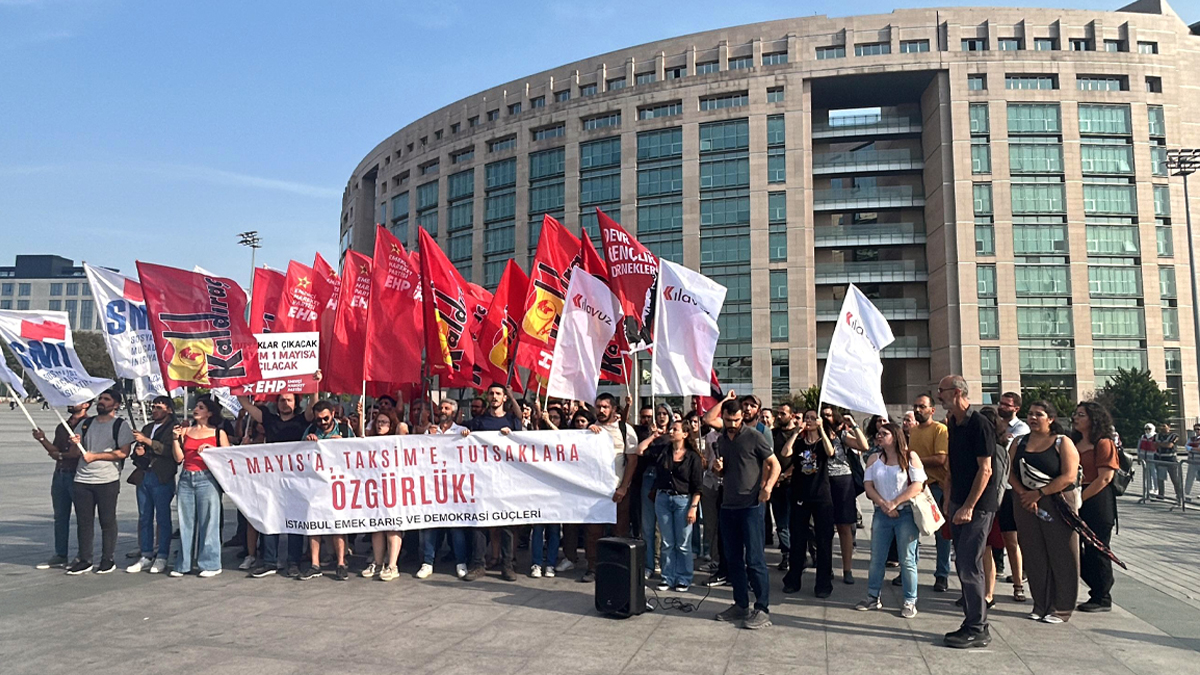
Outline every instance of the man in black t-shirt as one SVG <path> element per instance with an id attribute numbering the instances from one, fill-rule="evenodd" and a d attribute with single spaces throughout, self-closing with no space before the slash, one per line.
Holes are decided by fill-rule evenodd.
<path id="1" fill-rule="evenodd" d="M 782 558 L 777 569 L 786 572 L 789 568 L 790 532 L 789 520 L 790 512 L 788 479 L 782 477 L 773 491 L 770 505 L 776 530 L 777 539 Z M 790 436 L 801 431 L 799 422 L 791 405 L 785 402 L 778 405 L 774 413 L 776 424 L 773 436 L 774 453 L 780 463 L 781 477 L 792 464 L 794 453 L 785 458 L 780 456 L 780 452 Z"/>
<path id="2" fill-rule="evenodd" d="M 482 413 L 465 422 L 464 436 L 473 431 L 498 431 L 505 435 L 515 430 L 519 431 L 524 428 L 520 412 L 513 412 L 508 409 L 509 394 L 506 387 L 494 382 L 485 392 L 486 406 Z M 490 529 L 500 537 L 501 577 L 507 581 L 516 581 L 517 577 L 514 570 L 514 532 L 512 527 L 500 527 Z M 487 545 L 487 528 L 474 528 L 471 561 L 467 574 L 463 577 L 464 581 L 475 581 L 485 576 L 485 553 Z"/>
<path id="3" fill-rule="evenodd" d="M 950 491 L 943 506 L 946 517 L 950 520 L 955 551 L 956 565 L 963 595 L 965 618 L 959 629 L 945 636 L 945 646 L 959 648 L 987 647 L 991 639 L 987 621 L 986 584 L 982 562 L 987 539 L 998 504 L 997 482 L 1003 478 L 992 474 L 992 461 L 996 446 L 994 426 L 976 410 L 971 409 L 966 381 L 958 374 L 941 379 L 937 396 L 948 413 L 948 459 L 950 475 Z"/>
<path id="4" fill-rule="evenodd" d="M 293 442 L 302 440 L 308 423 L 302 410 L 298 408 L 295 394 L 285 393 L 278 396 L 274 413 L 266 405 L 258 406 L 248 397 L 240 396 L 239 401 L 251 419 L 263 426 L 267 443 Z M 260 534 L 259 539 L 258 563 L 250 570 L 249 577 L 260 578 L 277 573 L 279 534 Z M 303 555 L 305 536 L 292 534 L 287 537 L 289 563 L 286 574 L 294 579 L 300 576 L 299 562 Z"/>

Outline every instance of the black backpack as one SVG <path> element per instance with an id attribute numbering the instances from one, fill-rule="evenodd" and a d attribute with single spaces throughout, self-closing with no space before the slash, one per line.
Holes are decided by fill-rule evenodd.
<path id="1" fill-rule="evenodd" d="M 1124 495 L 1135 475 L 1136 471 L 1134 461 L 1122 448 L 1117 447 L 1116 451 L 1118 459 L 1119 467 L 1114 473 L 1113 477 L 1110 484 L 1114 495 L 1119 496 Z"/>
<path id="2" fill-rule="evenodd" d="M 993 479 L 997 482 L 990 488 L 995 492 L 998 505 L 1003 499 L 1004 493 L 1008 485 L 1011 469 L 1009 453 L 1007 448 L 999 444 L 995 444 L 995 448 L 991 463 Z"/>
<path id="3" fill-rule="evenodd" d="M 120 447 L 119 440 L 119 433 L 124 420 L 120 417 L 115 417 L 112 432 L 114 446 L 114 450 Z M 87 433 L 95 417 L 93 416 L 84 419 L 82 423 L 82 428 L 81 439 L 86 438 Z M 125 459 L 121 460 L 117 460 L 116 464 L 119 472 L 123 471 Z"/>

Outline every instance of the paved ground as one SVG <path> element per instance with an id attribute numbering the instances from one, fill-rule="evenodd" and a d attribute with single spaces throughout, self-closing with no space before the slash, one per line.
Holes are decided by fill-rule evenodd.
<path id="1" fill-rule="evenodd" d="M 1001 583 L 992 616 L 993 646 L 964 653 L 939 646 L 941 634 L 956 628 L 962 617 L 953 605 L 955 595 L 930 592 L 932 547 L 923 547 L 921 614 L 911 622 L 898 618 L 899 588 L 884 587 L 885 612 L 859 614 L 851 608 L 865 593 L 866 531 L 854 566 L 861 581 L 854 587 L 839 584 L 830 600 L 816 601 L 807 591 L 785 598 L 780 591 L 780 573 L 772 571 L 773 628 L 753 633 L 715 622 L 711 616 L 731 602 L 728 588 L 714 590 L 696 613 L 660 611 L 623 621 L 599 617 L 592 608 L 592 589 L 565 577 L 505 583 L 495 576 L 470 585 L 453 579 L 447 565 L 427 581 L 406 576 L 388 585 L 356 578 L 345 584 L 329 580 L 246 579 L 232 569 L 237 561 L 226 557 L 226 573 L 211 580 L 117 573 L 76 578 L 32 568 L 53 551 L 48 488 L 52 464 L 30 440 L 23 417 L 3 409 L 0 422 L 0 673 L 122 673 L 182 672 L 275 674 L 400 670 L 407 673 L 837 673 L 1054 673 L 1200 673 L 1200 509 L 1177 515 L 1161 505 L 1139 506 L 1122 499 L 1121 530 L 1114 547 L 1130 564 L 1130 573 L 1120 573 L 1114 594 L 1118 607 L 1110 614 L 1078 616 L 1060 627 L 1025 620 L 1029 607 L 1007 600 L 1008 585 Z M 119 556 L 136 547 L 136 508 L 130 487 L 121 494 Z M 49 415 L 38 417 L 50 429 Z"/>

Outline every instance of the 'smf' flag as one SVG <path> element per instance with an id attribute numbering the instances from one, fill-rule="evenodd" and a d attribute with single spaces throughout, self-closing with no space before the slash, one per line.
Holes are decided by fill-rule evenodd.
<path id="1" fill-rule="evenodd" d="M 562 314 L 547 385 L 548 396 L 572 400 L 595 401 L 603 355 L 618 326 L 621 315 L 620 304 L 616 297 L 601 280 L 577 268 L 572 273 L 567 292 L 567 301 Z"/>
<path id="2" fill-rule="evenodd" d="M 882 364 L 879 352 L 895 340 L 888 323 L 879 311 L 852 283 L 848 288 L 829 347 L 821 390 L 821 401 L 853 410 L 888 416 L 881 390 Z"/>
<path id="3" fill-rule="evenodd" d="M 548 376 L 553 347 L 572 269 L 580 263 L 579 240 L 551 216 L 545 214 L 536 253 L 531 269 L 530 278 L 519 335 L 520 347 L 517 354 L 517 363 L 542 379 Z"/>
<path id="4" fill-rule="evenodd" d="M 250 319 L 249 323 L 251 331 L 256 334 L 275 331 L 276 314 L 285 283 L 285 277 L 282 272 L 264 266 L 254 270 L 252 289 Z"/>
<path id="5" fill-rule="evenodd" d="M 135 280 L 108 269 L 92 266 L 85 263 L 84 267 L 97 309 L 101 317 L 100 325 L 117 377 L 135 379 L 148 378 L 147 384 L 156 391 L 162 391 L 161 371 L 156 353 L 153 334 L 149 326 L 147 311 L 141 285 Z"/>
<path id="6" fill-rule="evenodd" d="M 22 399 L 28 398 L 28 394 L 23 385 L 22 378 L 13 371 L 9 369 L 3 359 L 0 359 L 0 382 L 4 383 L 12 390 L 13 394 Z"/>
<path id="7" fill-rule="evenodd" d="M 69 406 L 93 399 L 114 384 L 113 380 L 92 377 L 85 371 L 74 348 L 66 311 L 22 311 L 0 310 L 0 341 L 7 345 L 48 403 L 53 406 Z M 20 387 L 20 379 L 16 378 L 18 395 L 25 390 Z M 8 374 L 3 377 L 8 383 Z"/>
<path id="8" fill-rule="evenodd" d="M 364 360 L 364 380 L 391 383 L 416 383 L 420 381 L 423 313 L 420 274 L 401 242 L 385 228 L 381 226 L 377 228 L 370 290 L 369 313 Z"/>
<path id="9" fill-rule="evenodd" d="M 242 289 L 231 279 L 148 263 L 137 262 L 148 313 L 148 319 L 162 371 L 165 388 L 169 390 L 181 386 L 228 387 L 255 382 L 261 379 L 258 363 L 258 342 L 246 322 L 246 297 Z"/>
<path id="10" fill-rule="evenodd" d="M 659 395 L 707 396 L 711 393 L 712 363 L 719 335 L 718 319 L 727 292 L 726 288 L 705 276 L 669 261 L 663 259 L 660 263 L 657 304 L 655 315 L 652 367 L 652 394 Z"/>
<path id="11" fill-rule="evenodd" d="M 479 339 L 479 348 L 483 355 L 483 376 L 491 382 L 510 384 L 510 374 L 516 349 L 517 332 L 528 284 L 528 277 L 516 262 L 510 259 L 507 263 L 488 311 L 483 319 Z M 519 383 L 514 377 L 511 383 Z"/>
<path id="12" fill-rule="evenodd" d="M 658 258 L 618 224 L 597 208 L 597 215 L 604 255 L 607 262 L 610 286 L 621 302 L 624 313 L 624 337 L 628 345 L 643 347 L 650 343 L 650 328 L 653 322 L 653 289 L 658 276 Z"/>
<path id="13" fill-rule="evenodd" d="M 345 258 L 339 298 L 328 351 L 322 350 L 328 357 L 323 371 L 322 385 L 334 393 L 360 393 L 363 385 L 363 355 L 366 343 L 369 302 L 371 294 L 371 259 L 353 250 L 348 250 Z"/>

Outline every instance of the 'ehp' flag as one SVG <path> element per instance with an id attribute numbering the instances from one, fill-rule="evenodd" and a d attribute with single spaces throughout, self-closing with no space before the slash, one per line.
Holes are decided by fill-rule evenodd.
<path id="1" fill-rule="evenodd" d="M 148 385 L 157 390 L 162 390 L 161 371 L 156 353 L 153 335 L 150 329 L 144 297 L 140 284 L 135 280 L 108 269 L 96 267 L 83 263 L 98 313 L 102 316 L 100 326 L 103 331 L 106 346 L 112 360 L 116 377 L 132 379 L 149 378 Z"/>
<path id="2" fill-rule="evenodd" d="M 279 305 L 286 277 L 280 271 L 264 267 L 254 269 L 253 286 L 249 326 L 252 332 L 256 334 L 260 333 L 275 332 L 276 311 Z"/>
<path id="3" fill-rule="evenodd" d="M 384 227 L 378 226 L 376 232 L 364 360 L 364 380 L 391 383 L 415 383 L 420 381 L 423 313 L 420 272 L 413 264 L 408 253 L 398 239 Z"/>
<path id="4" fill-rule="evenodd" d="M 423 227 L 419 229 L 420 265 L 423 302 L 425 345 L 426 355 L 432 374 L 444 376 L 459 382 L 468 382 L 472 372 L 472 359 L 475 350 L 468 331 L 471 315 L 468 300 L 467 283 L 447 258 L 429 233 Z"/>
<path id="5" fill-rule="evenodd" d="M 572 268 L 579 264 L 579 240 L 550 215 L 544 215 L 536 256 L 531 267 L 529 286 L 524 305 L 524 316 L 520 326 L 517 364 L 528 369 L 543 380 L 548 376 L 558 324 L 564 306 L 566 290 Z"/>
<path id="6" fill-rule="evenodd" d="M 211 387 L 229 387 L 255 382 L 261 379 L 258 363 L 258 342 L 245 321 L 246 299 L 243 290 L 231 279 L 148 263 L 137 262 L 139 275 L 166 390 L 188 385 Z"/>
<path id="7" fill-rule="evenodd" d="M 327 362 L 323 370 L 322 384 L 332 393 L 360 393 L 363 385 L 363 359 L 366 343 L 369 302 L 371 291 L 371 259 L 353 250 L 348 250 L 345 257 L 338 304 L 331 334 L 330 348 L 326 350 Z"/>
<path id="8" fill-rule="evenodd" d="M 519 384 L 519 379 L 510 377 L 516 348 L 517 332 L 528 284 L 528 277 L 516 262 L 510 259 L 507 263 L 489 308 L 482 322 L 478 343 L 479 348 L 483 355 L 484 376 L 489 382 L 498 382 L 504 384 Z"/>
<path id="9" fill-rule="evenodd" d="M 289 262 L 286 276 L 275 311 L 274 332 L 315 332 L 320 330 L 320 319 L 329 298 L 318 298 L 317 291 L 319 282 L 327 290 L 332 290 L 328 281 L 318 278 L 313 268 L 293 260 Z"/>
<path id="10" fill-rule="evenodd" d="M 604 351 L 600 369 L 600 376 L 603 380 L 618 384 L 625 384 L 627 380 L 626 374 L 632 370 L 632 360 L 625 356 L 629 350 L 620 326 L 617 327 Z M 579 268 L 595 277 L 611 289 L 607 265 L 597 252 L 589 236 L 585 233 L 580 238 L 581 243 L 580 254 L 581 264 Z"/>
<path id="11" fill-rule="evenodd" d="M 653 324 L 654 293 L 653 289 L 658 277 L 658 258 L 618 224 L 597 208 L 597 215 L 604 255 L 608 265 L 608 276 L 610 286 L 621 302 L 624 313 L 624 334 L 627 344 L 636 347 L 643 347 L 651 342 L 650 328 Z"/>
<path id="12" fill-rule="evenodd" d="M 22 311 L 0 310 L 0 341 L 7 345 L 48 403 L 53 406 L 70 406 L 92 399 L 114 384 L 113 380 L 91 377 L 84 369 L 74 349 L 66 311 Z M 20 379 L 14 377 L 19 388 Z M 20 388 L 16 393 L 21 394 L 24 390 Z"/>
<path id="13" fill-rule="evenodd" d="M 315 295 L 317 300 L 318 326 L 322 348 L 320 356 L 321 369 L 325 370 L 329 365 L 330 349 L 333 338 L 333 327 L 342 282 L 337 273 L 325 260 L 320 254 L 316 253 L 313 266 Z M 321 391 L 330 391 L 324 378 L 321 383 Z"/>

